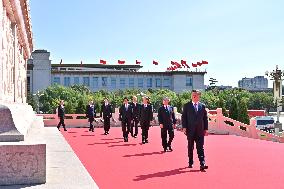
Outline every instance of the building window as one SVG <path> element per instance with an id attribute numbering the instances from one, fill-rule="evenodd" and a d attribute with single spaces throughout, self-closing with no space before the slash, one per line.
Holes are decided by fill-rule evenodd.
<path id="1" fill-rule="evenodd" d="M 129 78 L 129 88 L 134 88 L 134 78 Z"/>
<path id="2" fill-rule="evenodd" d="M 116 78 L 111 78 L 111 87 L 115 89 L 116 87 Z"/>
<path id="3" fill-rule="evenodd" d="M 143 78 L 138 78 L 138 88 L 143 88 Z"/>
<path id="4" fill-rule="evenodd" d="M 93 88 L 98 88 L 98 77 L 94 77 L 92 78 L 93 82 Z"/>
<path id="5" fill-rule="evenodd" d="M 170 88 L 171 84 L 171 79 L 169 78 L 164 78 L 163 83 L 163 87 L 166 88 Z"/>
<path id="6" fill-rule="evenodd" d="M 61 81 L 60 83 L 60 77 L 54 77 L 53 82 L 55 84 L 56 84 L 60 85 Z"/>
<path id="7" fill-rule="evenodd" d="M 88 77 L 83 77 L 83 85 L 88 86 L 90 86 L 90 78 Z"/>
<path id="8" fill-rule="evenodd" d="M 187 75 L 186 80 L 186 85 L 187 87 L 191 87 L 192 85 L 192 77 L 188 77 Z"/>
<path id="9" fill-rule="evenodd" d="M 74 83 L 75 85 L 79 85 L 80 84 L 79 79 L 79 77 L 74 77 Z"/>
<path id="10" fill-rule="evenodd" d="M 105 87 L 107 86 L 107 77 L 102 77 L 102 86 Z"/>
<path id="11" fill-rule="evenodd" d="M 160 88 L 161 86 L 161 79 L 160 78 L 156 78 L 156 87 Z"/>
<path id="12" fill-rule="evenodd" d="M 147 78 L 147 88 L 151 88 L 152 86 L 152 78 Z"/>
<path id="13" fill-rule="evenodd" d="M 125 78 L 120 78 L 120 88 L 125 88 Z"/>
<path id="14" fill-rule="evenodd" d="M 64 86 L 70 86 L 70 77 L 64 77 Z"/>

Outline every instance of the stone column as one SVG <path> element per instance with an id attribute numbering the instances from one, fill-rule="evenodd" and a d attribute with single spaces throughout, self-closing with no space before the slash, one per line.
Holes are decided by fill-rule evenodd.
<path id="1" fill-rule="evenodd" d="M 3 54 L 2 44 L 3 32 L 1 28 L 0 31 L 0 81 L 3 81 Z M 2 28 L 3 24 L 3 1 L 0 1 L 0 25 Z M 3 99 L 3 82 L 0 82 L 0 103 Z"/>

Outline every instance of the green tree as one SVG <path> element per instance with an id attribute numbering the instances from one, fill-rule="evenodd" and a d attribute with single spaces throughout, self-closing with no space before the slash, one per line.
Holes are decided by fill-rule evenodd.
<path id="1" fill-rule="evenodd" d="M 237 99 L 233 97 L 231 101 L 231 105 L 229 111 L 229 117 L 235 120 L 238 120 L 239 115 L 238 117 L 239 111 Z"/>
<path id="2" fill-rule="evenodd" d="M 250 122 L 247 109 L 247 103 L 246 99 L 241 99 L 239 107 L 239 112 L 238 121 L 243 122 L 241 123 L 249 124 Z"/>
<path id="3" fill-rule="evenodd" d="M 226 109 L 225 106 L 224 100 L 221 98 L 219 98 L 218 105 L 219 108 L 222 108 L 222 112 L 224 116 L 228 117 L 228 114 Z"/>

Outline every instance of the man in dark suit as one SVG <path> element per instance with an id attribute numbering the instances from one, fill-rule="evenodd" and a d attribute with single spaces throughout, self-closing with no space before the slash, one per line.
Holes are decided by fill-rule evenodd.
<path id="1" fill-rule="evenodd" d="M 173 151 L 171 145 L 172 142 L 174 137 L 174 130 L 176 127 L 176 120 L 174 111 L 172 106 L 169 105 L 170 99 L 167 97 L 166 96 L 163 100 L 163 106 L 161 106 L 158 110 L 158 120 L 160 125 L 161 131 L 162 145 L 165 153 L 167 150 L 172 151 Z M 169 135 L 169 140 L 167 143 L 167 132 Z"/>
<path id="2" fill-rule="evenodd" d="M 131 136 L 135 138 L 137 137 L 138 133 L 138 128 L 139 118 L 141 105 L 138 103 L 137 102 L 137 97 L 135 96 L 133 96 L 131 106 L 132 106 L 133 114 L 133 120 L 131 126 Z M 134 127 L 135 129 L 135 134 L 134 131 Z"/>
<path id="3" fill-rule="evenodd" d="M 95 116 L 96 118 L 96 113 L 94 103 L 93 101 L 90 101 L 86 108 L 86 117 L 87 117 L 90 124 L 89 131 L 95 132 L 94 131 L 94 126 L 93 124 Z"/>
<path id="4" fill-rule="evenodd" d="M 60 103 L 58 107 L 57 108 L 57 114 L 60 120 L 60 122 L 59 122 L 57 127 L 58 129 L 59 130 L 60 130 L 60 126 L 62 125 L 64 129 L 64 131 L 68 131 L 67 130 L 65 126 L 64 120 L 65 116 L 65 113 L 64 100 L 60 100 Z"/>
<path id="5" fill-rule="evenodd" d="M 196 145 L 198 156 L 200 163 L 200 170 L 203 171 L 209 167 L 205 164 L 204 145 L 204 136 L 208 136 L 208 121 L 207 112 L 205 108 L 205 105 L 199 102 L 201 94 L 201 92 L 193 89 L 192 94 L 192 101 L 185 104 L 183 108 L 182 119 L 182 124 L 183 130 L 187 137 L 188 143 L 189 168 L 192 168 L 193 164 L 193 155 L 194 143 L 195 141 Z"/>
<path id="6" fill-rule="evenodd" d="M 102 117 L 104 121 L 104 129 L 105 133 L 104 133 L 105 135 L 109 134 L 110 126 L 110 120 L 112 116 L 112 106 L 109 102 L 107 98 L 105 98 L 104 102 L 101 107 L 100 117 Z"/>
<path id="7" fill-rule="evenodd" d="M 149 102 L 149 98 L 145 96 L 143 98 L 143 104 L 141 106 L 140 114 L 139 116 L 140 124 L 142 131 L 142 144 L 148 143 L 148 132 L 150 125 L 151 120 L 152 122 L 153 116 L 153 111 L 152 107 Z"/>
<path id="8" fill-rule="evenodd" d="M 124 142 L 128 142 L 128 135 L 130 131 L 131 127 L 131 122 L 133 118 L 132 113 L 132 107 L 128 102 L 128 98 L 125 97 L 124 100 L 123 105 L 120 107 L 119 112 L 119 122 L 120 120 L 122 125 L 122 129 L 124 140 Z"/>

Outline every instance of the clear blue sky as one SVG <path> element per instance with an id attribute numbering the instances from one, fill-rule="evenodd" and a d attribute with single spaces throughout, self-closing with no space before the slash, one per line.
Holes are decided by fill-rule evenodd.
<path id="1" fill-rule="evenodd" d="M 237 81 L 243 77 L 252 77 L 258 75 L 264 75 L 264 71 L 274 69 L 277 63 L 284 70 L 284 0 L 278 0 L 171 0 L 45 0 L 30 0 L 30 3 L 35 49 L 45 49 L 51 52 L 52 63 L 59 63 L 62 58 L 64 63 L 80 63 L 81 59 L 85 63 L 99 63 L 100 58 L 115 64 L 119 58 L 126 60 L 127 64 L 134 64 L 136 59 L 141 60 L 145 70 L 165 70 L 172 60 L 185 59 L 192 62 L 207 60 L 210 64 L 201 68 L 206 69 L 208 73 L 205 78 L 205 85 L 210 77 L 216 78 L 220 84 L 237 86 Z M 153 58 L 161 63 L 159 67 L 152 65 Z"/>

